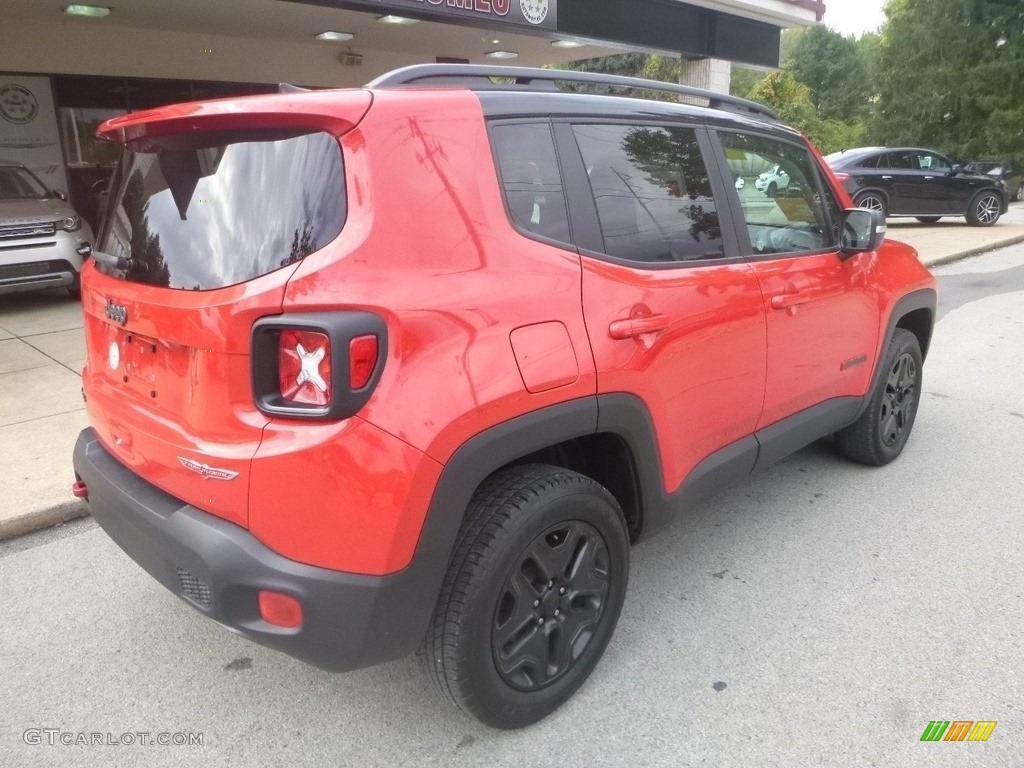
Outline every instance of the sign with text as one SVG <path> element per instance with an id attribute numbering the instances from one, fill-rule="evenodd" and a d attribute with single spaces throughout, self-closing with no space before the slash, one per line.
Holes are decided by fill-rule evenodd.
<path id="1" fill-rule="evenodd" d="M 556 29 L 557 0 L 311 0 L 316 4 L 399 15 L 412 12 L 417 16 L 437 17 L 437 20 L 461 20 L 481 26 L 491 28 L 507 25 L 548 29 Z"/>
<path id="2" fill-rule="evenodd" d="M 68 186 L 50 80 L 45 77 L 0 74 L 0 158 L 20 162 L 35 174 L 47 187 L 67 192 Z"/>

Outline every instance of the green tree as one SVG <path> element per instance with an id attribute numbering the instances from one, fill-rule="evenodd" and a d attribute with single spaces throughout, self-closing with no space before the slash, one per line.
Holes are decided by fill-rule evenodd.
<path id="1" fill-rule="evenodd" d="M 1017 0 L 890 0 L 880 47 L 880 82 L 875 129 L 878 139 L 889 144 L 909 144 L 937 148 L 964 159 L 993 154 L 1024 157 L 1024 4 Z"/>
<path id="2" fill-rule="evenodd" d="M 594 72 L 612 75 L 642 78 L 675 84 L 679 84 L 680 70 L 680 59 L 656 54 L 626 53 L 577 61 L 559 65 L 560 69 L 585 72 Z M 576 83 L 568 85 L 568 89 L 579 92 L 600 93 L 609 93 L 619 91 L 615 87 Z M 650 90 L 640 90 L 639 95 L 646 98 L 668 101 L 677 101 L 679 97 L 674 94 Z"/>
<path id="3" fill-rule="evenodd" d="M 873 85 L 870 79 L 865 52 L 856 39 L 844 36 L 822 25 L 804 29 L 791 48 L 788 57 L 783 60 L 783 67 L 810 88 L 812 100 L 823 119 L 835 119 L 848 121 L 865 118 L 870 110 Z"/>

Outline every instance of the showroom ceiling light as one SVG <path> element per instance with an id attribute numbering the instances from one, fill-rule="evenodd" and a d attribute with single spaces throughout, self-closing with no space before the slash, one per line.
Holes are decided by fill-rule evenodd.
<path id="1" fill-rule="evenodd" d="M 496 50 L 485 53 L 485 56 L 496 59 L 511 59 L 519 56 L 518 52 L 503 50 Z"/>
<path id="2" fill-rule="evenodd" d="M 550 43 L 552 47 L 567 49 L 582 47 L 586 44 L 584 43 L 573 40 L 555 40 Z"/>
<path id="3" fill-rule="evenodd" d="M 108 16 L 112 10 L 108 7 L 103 7 L 78 4 L 73 4 L 65 7 L 63 12 L 68 15 L 100 18 Z"/>
<path id="4" fill-rule="evenodd" d="M 394 15 L 385 15 L 378 18 L 379 23 L 398 25 L 406 25 L 418 23 L 419 19 L 405 17 Z"/>
<path id="5" fill-rule="evenodd" d="M 330 41 L 334 42 L 341 41 L 348 41 L 353 39 L 354 35 L 350 33 L 338 31 L 325 31 L 315 36 L 315 39 L 321 41 Z"/>

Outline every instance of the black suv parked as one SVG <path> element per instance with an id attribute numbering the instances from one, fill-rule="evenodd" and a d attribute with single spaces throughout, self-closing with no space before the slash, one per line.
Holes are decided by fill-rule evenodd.
<path id="1" fill-rule="evenodd" d="M 912 216 L 924 223 L 934 223 L 944 216 L 965 216 L 969 224 L 976 226 L 991 226 L 1006 212 L 1008 200 L 1007 187 L 1003 182 L 993 177 L 963 169 L 944 155 L 928 149 L 871 147 L 848 150 L 830 155 L 825 159 L 858 207 L 879 211 L 888 216 Z"/>

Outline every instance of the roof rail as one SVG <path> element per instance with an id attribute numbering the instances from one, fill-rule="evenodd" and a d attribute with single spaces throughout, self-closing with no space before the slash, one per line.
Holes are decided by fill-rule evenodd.
<path id="1" fill-rule="evenodd" d="M 555 91 L 557 82 L 571 82 L 595 84 L 637 90 L 642 89 L 683 95 L 707 100 L 709 108 L 756 116 L 780 122 L 778 115 L 766 106 L 745 99 L 700 88 L 639 78 L 584 72 L 548 69 L 511 67 L 490 65 L 440 64 L 422 64 L 396 69 L 371 81 L 366 87 L 382 87 L 419 84 L 462 85 L 471 88 L 501 88 Z M 505 84 L 494 82 L 494 78 L 511 79 L 515 83 Z"/>

